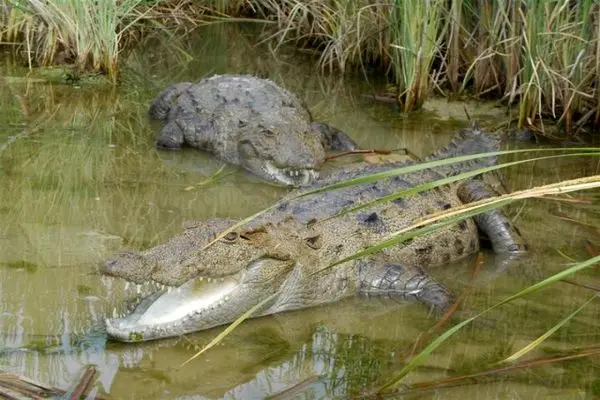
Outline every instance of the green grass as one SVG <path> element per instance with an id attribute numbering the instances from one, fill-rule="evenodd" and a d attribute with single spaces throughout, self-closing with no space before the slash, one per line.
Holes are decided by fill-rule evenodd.
<path id="1" fill-rule="evenodd" d="M 397 96 L 401 111 L 408 112 L 421 108 L 430 90 L 431 80 L 430 73 L 434 59 L 438 53 L 439 43 L 441 39 L 440 33 L 441 15 L 445 2 L 440 0 L 425 1 L 419 0 L 396 0 L 390 14 L 389 30 L 390 34 L 390 49 L 395 82 L 399 89 Z"/>

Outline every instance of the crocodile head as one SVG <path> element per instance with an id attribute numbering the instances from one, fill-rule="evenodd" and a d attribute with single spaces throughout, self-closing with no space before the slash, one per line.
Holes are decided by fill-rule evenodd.
<path id="1" fill-rule="evenodd" d="M 109 337 L 122 341 L 143 341 L 173 336 L 214 327 L 234 321 L 246 311 L 280 289 L 289 278 L 295 266 L 294 259 L 284 246 L 276 246 L 270 233 L 265 229 L 256 231 L 232 232 L 205 249 L 201 245 L 178 259 L 163 259 L 129 251 L 118 254 L 106 262 L 101 269 L 103 274 L 125 279 L 126 281 L 162 289 L 144 298 L 130 314 L 105 321 Z M 193 228 L 196 236 L 205 239 L 205 246 L 216 232 L 213 224 Z"/>
<path id="2" fill-rule="evenodd" d="M 295 115 L 286 115 L 286 110 L 276 110 L 272 113 L 263 113 L 259 121 L 251 122 L 241 128 L 238 145 L 239 164 L 244 168 L 266 180 L 286 185 L 300 186 L 309 184 L 318 178 L 318 170 L 325 160 L 325 152 L 320 139 L 320 135 L 314 132 L 312 126 Z"/>

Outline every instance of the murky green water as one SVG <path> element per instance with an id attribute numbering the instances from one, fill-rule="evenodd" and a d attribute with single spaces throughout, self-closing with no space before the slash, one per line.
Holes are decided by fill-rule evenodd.
<path id="1" fill-rule="evenodd" d="M 178 231 L 183 221 L 211 217 L 244 217 L 275 201 L 283 192 L 231 167 L 218 183 L 206 181 L 222 164 L 194 150 L 167 154 L 153 149 L 153 131 L 145 115 L 151 98 L 167 84 L 212 73 L 247 72 L 270 77 L 306 99 L 315 117 L 344 129 L 364 147 L 407 148 L 419 157 L 448 142 L 462 115 L 463 104 L 429 103 L 429 111 L 405 119 L 390 107 L 363 97 L 382 87 L 379 82 L 318 76 L 309 57 L 283 50 L 276 59 L 266 46 L 254 46 L 253 34 L 220 26 L 188 36 L 185 46 L 194 58 L 188 59 L 152 38 L 126 59 L 127 69 L 119 89 L 53 84 L 23 78 L 26 72 L 5 57 L 0 72 L 0 156 L 0 367 L 64 388 L 73 387 L 87 364 L 95 364 L 100 372 L 94 389 L 115 398 L 203 398 L 260 399 L 305 381 L 300 399 L 342 398 L 382 382 L 399 370 L 420 335 L 437 322 L 418 305 L 354 299 L 324 307 L 247 321 L 218 346 L 180 370 L 176 368 L 194 353 L 193 346 L 207 344 L 221 329 L 136 346 L 107 342 L 99 326 L 119 301 L 119 288 L 107 288 L 93 267 L 122 247 L 144 248 L 159 243 Z M 525 266 L 498 273 L 488 261 L 461 311 L 452 320 L 456 323 L 575 260 L 586 259 L 585 241 L 600 249 L 598 193 L 575 194 L 580 201 L 532 200 L 508 209 L 532 245 L 532 256 Z M 480 371 L 536 338 L 593 295 L 591 291 L 562 282 L 552 288 L 503 307 L 468 327 L 440 348 L 406 383 L 414 383 Z M 501 375 L 453 388 L 414 394 L 408 398 L 531 398 L 535 397 L 588 398 L 600 396 L 600 365 L 595 357 Z M 600 342 L 597 300 L 530 356 L 538 357 Z M 539 163 L 508 172 L 514 189 L 599 172 L 597 160 L 568 160 Z M 433 272 L 459 293 L 469 280 L 474 259 Z M 502 110 L 468 104 L 471 116 L 502 119 Z M 593 270 L 572 279 L 583 283 L 598 279 Z"/>

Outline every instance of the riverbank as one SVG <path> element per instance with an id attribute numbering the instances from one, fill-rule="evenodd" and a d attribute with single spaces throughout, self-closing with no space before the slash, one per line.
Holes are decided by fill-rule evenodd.
<path id="1" fill-rule="evenodd" d="M 343 72 L 359 69 L 375 70 L 387 76 L 391 84 L 390 93 L 403 113 L 418 110 L 432 93 L 453 98 L 469 97 L 498 99 L 515 110 L 512 116 L 521 128 L 544 131 L 543 119 L 553 119 L 569 134 L 600 126 L 600 95 L 596 84 L 600 77 L 600 5 L 588 0 L 575 2 L 562 0 L 480 1 L 405 0 L 393 2 L 354 0 L 315 2 L 304 0 L 188 1 L 126 0 L 121 1 L 65 0 L 28 1 L 0 0 L 3 16 L 0 22 L 0 42 L 20 53 L 29 66 L 61 64 L 72 65 L 75 78 L 82 73 L 105 73 L 114 84 L 119 80 L 119 57 L 135 42 L 150 32 L 172 38 L 175 47 L 180 33 L 202 24 L 251 19 L 265 24 L 264 38 L 271 41 L 274 48 L 290 42 L 316 53 L 319 70 L 326 72 Z"/>

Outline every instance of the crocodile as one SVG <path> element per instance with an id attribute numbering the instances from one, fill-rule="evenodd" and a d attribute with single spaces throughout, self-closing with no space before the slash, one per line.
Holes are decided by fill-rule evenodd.
<path id="1" fill-rule="evenodd" d="M 375 181 L 302 196 L 285 197 L 267 211 L 223 236 L 219 235 L 238 221 L 218 218 L 192 223 L 179 235 L 162 244 L 141 252 L 126 250 L 107 260 L 101 268 L 103 274 L 159 289 L 143 298 L 132 312 L 106 321 L 108 336 L 116 340 L 129 342 L 157 339 L 207 329 L 232 322 L 267 297 L 272 296 L 253 316 L 261 316 L 334 302 L 352 295 L 376 296 L 413 300 L 442 311 L 452 302 L 452 293 L 445 286 L 428 276 L 424 268 L 452 263 L 480 249 L 478 229 L 488 236 L 495 252 L 509 256 L 526 251 L 526 245 L 517 229 L 500 210 L 493 210 L 387 248 L 378 253 L 329 268 L 325 267 L 385 238 L 426 215 L 497 194 L 486 180 L 473 178 L 460 184 L 447 185 L 343 215 L 336 215 L 342 210 L 433 180 L 496 163 L 495 156 L 452 165 L 420 170 Z M 425 162 L 457 156 L 498 150 L 499 139 L 476 128 L 469 128 L 458 133 L 448 146 L 427 157 Z M 390 170 L 407 164 L 390 163 L 378 165 L 356 165 L 337 168 L 309 188 L 314 189 L 339 181 Z"/>
<path id="2" fill-rule="evenodd" d="M 345 133 L 323 122 L 313 122 L 310 111 L 297 97 L 269 80 L 247 75 L 216 75 L 196 83 L 184 82 L 173 84 L 162 91 L 154 100 L 149 109 L 149 118 L 163 122 L 162 130 L 156 141 L 156 146 L 161 149 L 176 149 L 185 145 L 212 153 L 219 159 L 231 164 L 237 165 L 266 180 L 281 184 L 299 186 L 309 184 L 318 178 L 319 169 L 324 162 L 326 152 L 355 150 L 357 146 Z"/>

